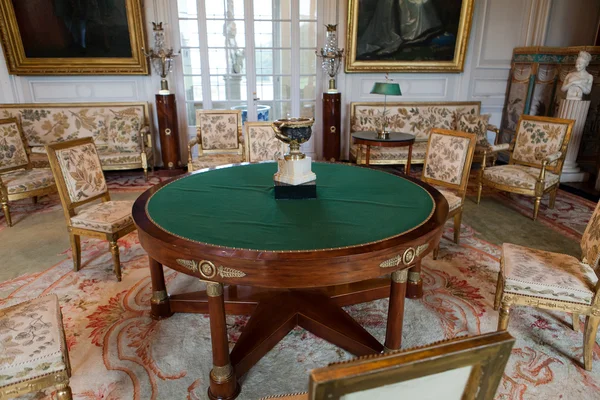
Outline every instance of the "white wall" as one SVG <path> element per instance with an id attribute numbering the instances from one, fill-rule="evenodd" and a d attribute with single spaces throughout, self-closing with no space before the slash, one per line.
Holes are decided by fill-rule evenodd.
<path id="1" fill-rule="evenodd" d="M 598 30 L 598 23 L 600 12 L 600 1 L 596 0 L 554 0 L 552 3 L 548 26 L 548 31 L 545 43 L 546 46 L 564 47 L 569 46 L 589 45 L 593 44 Z"/>
<path id="2" fill-rule="evenodd" d="M 572 7 L 573 3 L 598 4 L 598 0 L 475 0 L 473 23 L 467 53 L 464 72 L 459 74 L 436 74 L 400 73 L 391 75 L 402 87 L 402 101 L 447 101 L 474 100 L 482 102 L 482 112 L 492 114 L 492 123 L 499 124 L 503 105 L 512 51 L 516 46 L 554 44 L 554 38 L 563 38 L 566 32 L 572 35 L 569 44 L 591 44 L 587 43 L 571 43 L 590 36 L 594 18 L 589 17 L 581 33 L 577 30 L 581 23 L 567 25 L 559 23 L 565 14 L 570 22 L 577 21 L 581 12 L 579 7 Z M 110 101 L 148 101 L 154 104 L 154 95 L 159 87 L 159 79 L 155 76 L 109 76 L 21 77 L 8 75 L 4 59 L 0 56 L 0 102 L 71 102 Z M 348 152 L 349 106 L 350 101 L 381 101 L 378 97 L 368 94 L 373 82 L 383 79 L 383 74 L 346 74 L 342 72 L 337 83 L 343 95 L 343 155 Z M 145 0 L 145 17 L 148 42 L 152 45 L 151 21 L 174 21 L 173 0 Z M 340 47 L 345 47 L 347 0 L 322 0 L 321 9 L 324 14 L 323 23 L 335 23 L 337 13 L 339 17 Z M 320 149 L 320 123 L 315 123 L 316 150 Z M 180 132 L 186 132 L 185 117 L 180 115 Z M 184 161 L 187 138 L 182 134 L 182 154 Z M 176 36 L 169 31 L 173 23 L 166 25 L 168 40 Z M 596 6 L 595 24 L 597 28 L 598 11 Z M 177 80 L 178 76 L 175 72 L 171 77 L 172 81 Z M 324 38 L 320 36 L 319 48 Z M 171 84 L 172 89 L 178 85 Z"/>

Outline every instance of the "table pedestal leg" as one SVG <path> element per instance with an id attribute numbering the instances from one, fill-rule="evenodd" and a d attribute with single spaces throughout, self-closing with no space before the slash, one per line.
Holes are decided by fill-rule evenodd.
<path id="1" fill-rule="evenodd" d="M 155 260 L 149 257 L 149 263 L 152 285 L 151 310 L 151 315 L 153 319 L 158 320 L 167 318 L 171 316 L 172 312 L 170 308 L 170 303 L 164 279 L 164 275 L 163 266 Z"/>
<path id="2" fill-rule="evenodd" d="M 391 289 L 389 303 L 388 316 L 384 351 L 386 352 L 401 349 L 404 308 L 404 300 L 406 292 L 408 269 L 392 272 L 391 283 Z"/>
<path id="3" fill-rule="evenodd" d="M 368 165 L 370 165 L 370 157 L 371 147 L 370 145 L 366 145 L 366 160 L 365 164 Z"/>
<path id="4" fill-rule="evenodd" d="M 208 391 L 208 397 L 212 400 L 221 400 L 234 399 L 238 396 L 240 389 L 230 359 L 225 314 L 223 291 L 223 284 L 211 282 L 207 284 L 208 305 L 209 311 L 213 361 L 213 367 L 210 373 L 210 385 Z"/>
<path id="5" fill-rule="evenodd" d="M 418 260 L 414 266 L 410 270 L 408 274 L 408 283 L 407 288 L 406 297 L 414 299 L 423 297 L 423 284 L 421 276 L 421 260 Z"/>

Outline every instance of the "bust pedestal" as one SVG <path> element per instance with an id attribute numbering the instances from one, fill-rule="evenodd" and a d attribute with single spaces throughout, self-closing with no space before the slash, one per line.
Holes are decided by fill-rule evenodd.
<path id="1" fill-rule="evenodd" d="M 583 182 L 588 178 L 587 173 L 581 171 L 576 162 L 583 133 L 583 131 L 590 105 L 590 101 L 576 100 L 561 100 L 559 106 L 557 117 L 567 119 L 575 120 L 570 141 L 568 146 L 560 182 Z"/>
<path id="2" fill-rule="evenodd" d="M 156 94 L 157 121 L 158 121 L 162 160 L 164 169 L 156 172 L 159 175 L 171 176 L 180 174 L 185 172 L 182 168 L 180 156 L 178 126 L 176 103 L 174 94 Z"/>
<path id="3" fill-rule="evenodd" d="M 340 161 L 341 126 L 341 93 L 323 93 L 323 159 L 327 161 Z"/>

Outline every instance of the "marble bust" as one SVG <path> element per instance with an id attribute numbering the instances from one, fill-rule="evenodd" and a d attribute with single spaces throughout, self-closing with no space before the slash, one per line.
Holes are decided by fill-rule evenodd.
<path id="1" fill-rule="evenodd" d="M 563 92 L 567 92 L 566 100 L 582 100 L 583 94 L 589 94 L 591 91 L 593 80 L 592 75 L 585 70 L 591 59 L 591 55 L 587 52 L 581 51 L 578 56 L 575 66 L 575 71 L 569 73 L 566 77 L 561 89 Z"/>

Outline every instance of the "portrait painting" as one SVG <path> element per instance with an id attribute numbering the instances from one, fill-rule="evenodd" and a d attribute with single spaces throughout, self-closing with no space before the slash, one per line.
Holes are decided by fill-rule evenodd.
<path id="1" fill-rule="evenodd" d="M 346 72 L 390 72 L 394 71 L 417 72 L 462 72 L 471 23 L 474 0 L 349 0 L 348 15 L 348 55 L 346 59 Z"/>
<path id="2" fill-rule="evenodd" d="M 0 0 L 1 40 L 10 73 L 22 75 L 49 74 L 148 74 L 147 62 L 142 49 L 145 44 L 141 0 Z"/>

